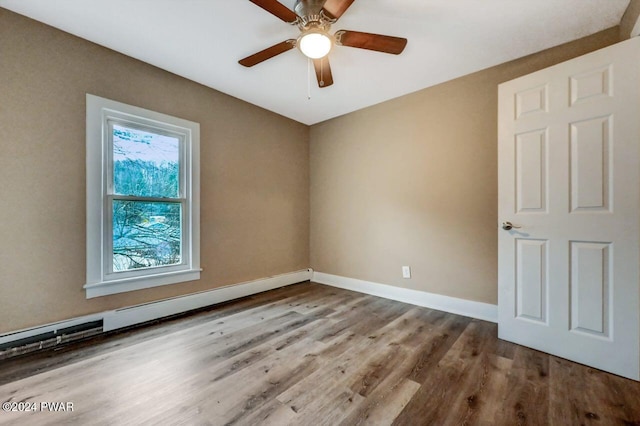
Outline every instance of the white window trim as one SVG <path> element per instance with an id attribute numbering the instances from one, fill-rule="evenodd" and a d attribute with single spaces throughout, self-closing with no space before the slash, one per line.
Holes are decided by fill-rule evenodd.
<path id="1" fill-rule="evenodd" d="M 199 124 L 186 120 L 88 94 L 86 94 L 86 195 L 87 207 L 86 216 L 87 282 L 84 286 L 87 298 L 96 297 L 200 279 L 200 247 L 199 224 L 200 220 L 199 195 L 200 190 L 199 177 Z M 120 121 L 128 121 L 145 126 L 167 129 L 186 135 L 183 153 L 188 170 L 184 175 L 189 215 L 185 219 L 184 230 L 189 247 L 182 248 L 189 254 L 184 264 L 158 268 L 145 269 L 140 272 L 109 274 L 106 265 L 106 247 L 110 237 L 106 222 L 109 216 L 106 210 L 106 201 L 108 174 L 107 145 L 107 123 L 108 119 Z"/>

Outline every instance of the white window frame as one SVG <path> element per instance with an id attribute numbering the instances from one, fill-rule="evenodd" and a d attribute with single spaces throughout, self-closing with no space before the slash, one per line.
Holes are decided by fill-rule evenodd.
<path id="1" fill-rule="evenodd" d="M 90 298 L 195 280 L 200 279 L 199 190 L 199 124 L 189 121 L 92 95 L 86 94 L 86 182 L 87 270 L 86 297 Z M 116 272 L 112 272 L 112 203 L 114 198 L 128 198 L 113 195 L 113 186 L 112 168 L 113 154 L 111 129 L 113 124 L 153 131 L 180 139 L 180 199 L 168 199 L 182 204 L 182 260 L 179 264 Z"/>

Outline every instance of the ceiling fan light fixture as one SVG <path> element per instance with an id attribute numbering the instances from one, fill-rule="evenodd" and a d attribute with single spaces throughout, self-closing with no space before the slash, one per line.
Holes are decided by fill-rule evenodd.
<path id="1" fill-rule="evenodd" d="M 293 10 L 283 4 L 283 0 L 248 0 L 288 24 L 297 26 L 300 31 L 299 36 L 295 39 L 289 39 L 253 54 L 238 61 L 241 66 L 251 67 L 297 47 L 303 55 L 309 58 L 308 71 L 310 75 L 313 66 L 320 89 L 334 84 L 328 56 L 334 45 L 350 47 L 398 55 L 403 51 L 407 43 L 407 39 L 399 37 L 347 30 L 340 30 L 330 35 L 331 27 L 356 0 L 295 0 Z"/>
<path id="2" fill-rule="evenodd" d="M 306 56 L 312 59 L 318 59 L 327 55 L 331 50 L 333 43 L 331 36 L 326 32 L 320 29 L 315 28 L 303 32 L 298 39 L 297 45 L 302 53 Z"/>

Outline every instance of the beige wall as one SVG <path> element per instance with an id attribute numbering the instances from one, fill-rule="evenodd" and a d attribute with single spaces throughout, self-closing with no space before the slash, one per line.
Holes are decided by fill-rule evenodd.
<path id="1" fill-rule="evenodd" d="M 622 40 L 639 35 L 633 33 L 634 28 L 640 17 L 640 0 L 630 0 L 630 3 L 621 20 L 620 25 L 620 36 Z"/>
<path id="2" fill-rule="evenodd" d="M 309 214 L 308 127 L 138 61 L 20 16 L 0 8 L 0 218 L 0 333 L 92 313 L 307 268 L 309 264 Z M 85 282 L 85 92 L 199 122 L 201 127 L 201 263 L 204 270 L 200 281 L 87 300 L 82 287 Z"/>
<path id="3" fill-rule="evenodd" d="M 311 265 L 316 271 L 430 292 L 487 303 L 497 303 L 497 84 L 617 42 L 620 29 L 616 27 L 593 36 L 467 76 L 313 126 L 311 132 Z M 411 265 L 413 277 L 409 281 L 401 278 L 401 265 Z"/>
<path id="4" fill-rule="evenodd" d="M 0 333 L 93 313 L 311 267 L 319 271 L 492 303 L 496 302 L 497 261 L 496 84 L 618 41 L 618 27 L 580 41 L 490 69 L 313 126 L 308 127 L 0 8 L 0 276 Z M 82 286 L 85 281 L 85 93 L 90 93 L 201 123 L 201 261 L 204 271 L 199 281 L 86 300 Z M 413 280 L 400 279 L 400 265 L 412 265 Z M 311 225 L 309 221 L 309 157 L 311 168 Z"/>

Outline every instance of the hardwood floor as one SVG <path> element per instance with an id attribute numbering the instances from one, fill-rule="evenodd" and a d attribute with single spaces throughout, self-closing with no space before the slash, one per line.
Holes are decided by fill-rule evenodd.
<path id="1" fill-rule="evenodd" d="M 0 412 L 0 424 L 157 425 L 222 425 L 226 424 L 267 425 L 388 425 L 640 425 L 640 384 L 497 339 L 497 326 L 494 324 L 312 283 L 302 283 L 228 303 L 192 315 L 97 338 L 62 349 L 0 362 L 0 401 L 36 403 L 36 412 Z M 39 405 L 44 402 L 72 402 L 74 411 L 48 412 Z"/>

